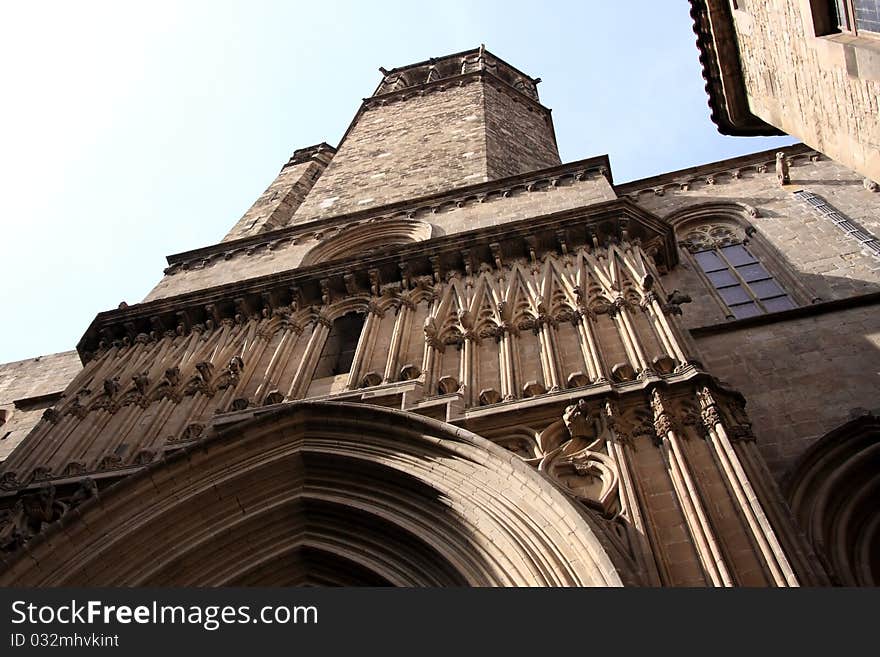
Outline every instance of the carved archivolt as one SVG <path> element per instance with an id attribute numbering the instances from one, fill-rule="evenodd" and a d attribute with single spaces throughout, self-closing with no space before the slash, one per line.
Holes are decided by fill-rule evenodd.
<path id="1" fill-rule="evenodd" d="M 390 219 L 385 221 L 369 222 L 351 227 L 343 228 L 338 232 L 325 238 L 305 255 L 300 266 L 324 263 L 347 257 L 361 256 L 372 250 L 381 249 L 391 246 L 429 240 L 432 235 L 432 225 L 424 221 L 404 219 Z"/>
<path id="2" fill-rule="evenodd" d="M 378 583 L 408 586 L 470 585 L 481 586 L 616 586 L 637 581 L 632 573 L 622 572 L 597 537 L 590 520 L 574 503 L 516 456 L 464 430 L 406 413 L 362 405 L 302 402 L 288 405 L 204 441 L 198 449 L 180 452 L 103 492 L 100 504 L 85 502 L 80 508 L 80 521 L 65 523 L 63 540 L 51 540 L 62 531 L 56 524 L 48 528 L 47 540 L 31 546 L 29 554 L 9 557 L 0 568 L 0 586 L 53 586 L 68 585 L 145 586 L 288 585 L 324 583 Z M 302 567 L 313 556 L 320 565 Z"/>
<path id="3" fill-rule="evenodd" d="M 831 432 L 812 445 L 804 454 L 786 479 L 784 491 L 797 520 L 818 554 L 824 558 L 826 567 L 837 584 L 847 586 L 880 586 L 880 508 L 877 503 L 880 492 L 880 419 L 873 415 L 864 415 Z"/>

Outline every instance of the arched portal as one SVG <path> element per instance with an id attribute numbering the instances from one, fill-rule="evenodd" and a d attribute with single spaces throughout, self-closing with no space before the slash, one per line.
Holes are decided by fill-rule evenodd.
<path id="1" fill-rule="evenodd" d="M 344 403 L 298 402 L 274 409 L 232 426 L 111 487 L 57 523 L 0 572 L 0 586 L 125 585 L 150 586 L 295 585 L 510 586 L 621 586 L 621 574 L 595 535 L 587 515 L 556 487 L 511 453 L 467 431 L 401 411 Z"/>
<path id="2" fill-rule="evenodd" d="M 880 497 L 880 418 L 871 413 L 852 420 L 816 441 L 800 458 L 784 482 L 784 490 L 795 516 L 817 552 L 826 559 L 826 566 L 836 583 L 846 586 L 880 586 L 880 508 L 876 502 Z"/>

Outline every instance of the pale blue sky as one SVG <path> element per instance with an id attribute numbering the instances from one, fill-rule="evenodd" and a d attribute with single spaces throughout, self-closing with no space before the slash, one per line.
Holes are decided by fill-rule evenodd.
<path id="1" fill-rule="evenodd" d="M 294 149 L 321 141 L 336 145 L 360 103 L 379 83 L 378 66 L 389 68 L 486 44 L 497 55 L 543 81 L 539 88 L 542 102 L 552 109 L 563 162 L 608 153 L 617 183 L 773 147 L 794 140 L 722 137 L 711 123 L 686 1 L 468 2 L 449 0 L 442 2 L 95 2 L 80 2 L 3 3 L 0 14 L 0 224 L 2 230 L 0 363 L 73 348 L 97 312 L 141 300 L 162 275 L 166 255 L 217 242 L 271 181 Z"/>

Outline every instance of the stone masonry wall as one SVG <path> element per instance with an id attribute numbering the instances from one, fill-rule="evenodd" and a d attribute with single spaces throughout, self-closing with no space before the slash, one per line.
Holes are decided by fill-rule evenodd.
<path id="1" fill-rule="evenodd" d="M 520 100 L 499 86 L 488 84 L 484 86 L 487 141 L 488 176 L 492 180 L 550 167 L 561 164 L 556 144 L 550 115 L 543 112 L 525 100 Z"/>
<path id="2" fill-rule="evenodd" d="M 519 93 L 488 80 L 465 79 L 463 85 L 429 90 L 402 100 L 393 98 L 384 104 L 371 103 L 363 108 L 327 170 L 293 217 L 294 224 L 357 211 L 560 164 L 548 114 L 519 97 Z"/>
<path id="3" fill-rule="evenodd" d="M 223 241 L 229 241 L 266 231 L 276 229 L 286 225 L 326 167 L 326 159 L 317 159 L 298 163 L 284 167 L 275 179 L 223 239 Z"/>
<path id="4" fill-rule="evenodd" d="M 362 111 L 325 172 L 293 217 L 294 224 L 366 209 L 455 187 L 487 181 L 485 122 L 482 84 L 473 83 L 382 105 L 374 105 Z"/>
<path id="5" fill-rule="evenodd" d="M 808 0 L 750 0 L 743 11 L 733 11 L 744 79 L 751 112 L 831 157 L 847 164 L 874 181 L 880 181 L 880 62 L 875 48 L 856 45 L 860 40 L 842 35 L 817 37 Z"/>
<path id="6" fill-rule="evenodd" d="M 813 161 L 803 154 L 790 167 L 790 185 L 778 184 L 772 161 L 772 152 L 771 159 L 746 157 L 626 184 L 617 188 L 619 195 L 633 198 L 638 204 L 663 218 L 708 203 L 738 203 L 753 207 L 759 215 L 753 218 L 743 209 L 743 217 L 779 253 L 783 266 L 793 273 L 810 293 L 809 297 L 827 301 L 880 291 L 880 261 L 862 248 L 859 243 L 793 195 L 793 191 L 804 189 L 819 195 L 875 236 L 880 236 L 880 194 L 865 189 L 860 175 L 826 158 Z M 722 307 L 705 293 L 701 279 L 691 270 L 686 258 L 681 257 L 682 264 L 667 277 L 666 287 L 688 293 L 695 301 L 685 307 L 684 322 L 690 328 L 726 321 Z M 756 166 L 763 163 L 767 168 L 763 173 Z"/>
<path id="7" fill-rule="evenodd" d="M 760 449 L 777 479 L 783 475 L 810 443 L 844 423 L 860 410 L 880 407 L 880 313 L 876 304 L 813 316 L 729 329 L 709 335 L 697 332 L 697 348 L 707 370 L 744 394 Z M 782 263 L 818 302 L 846 299 L 880 291 L 880 260 L 791 193 L 802 188 L 820 195 L 875 236 L 880 234 L 880 194 L 865 189 L 860 175 L 826 158 L 812 159 L 801 150 L 789 169 L 791 184 L 781 185 L 776 176 L 771 153 L 746 157 L 618 186 L 618 194 L 632 198 L 661 217 L 682 217 L 679 213 L 711 203 L 741 204 L 743 221 L 757 228 L 756 236 L 777 251 Z M 665 289 L 678 289 L 694 300 L 683 306 L 683 324 L 691 328 L 728 324 L 722 306 L 712 298 L 681 248 L 681 264 L 663 278 Z M 799 146 L 784 150 L 796 155 Z M 757 211 L 757 216 L 750 216 L 748 207 Z"/>
<path id="8" fill-rule="evenodd" d="M 811 443 L 866 410 L 877 410 L 880 405 L 880 311 L 877 304 L 823 315 L 753 327 L 697 338 L 697 346 L 709 371 L 744 394 L 759 448 L 777 479 L 783 476 Z"/>
<path id="9" fill-rule="evenodd" d="M 38 422 L 44 410 L 50 406 L 54 400 L 43 402 L 38 398 L 57 393 L 61 393 L 82 367 L 78 354 L 73 350 L 0 365 L 0 412 L 4 420 L 0 425 L 0 461 L 4 460 Z M 23 400 L 34 400 L 27 403 L 21 403 Z"/>
<path id="10" fill-rule="evenodd" d="M 414 214 L 413 219 L 432 223 L 435 236 L 448 235 L 502 223 L 518 221 L 544 214 L 585 206 L 614 199 L 615 194 L 611 186 L 603 176 L 597 174 L 580 181 L 569 179 L 554 187 L 546 187 L 529 191 L 521 189 L 507 196 L 496 194 L 482 203 L 474 199 L 460 207 L 453 203 L 445 204 L 437 213 L 423 208 Z M 320 233 L 309 232 L 274 248 L 263 248 L 242 252 L 229 259 L 221 257 L 197 268 L 171 269 L 143 301 L 150 301 L 196 290 L 293 269 L 299 265 L 305 255 L 328 235 L 332 238 L 333 232 L 324 230 Z"/>

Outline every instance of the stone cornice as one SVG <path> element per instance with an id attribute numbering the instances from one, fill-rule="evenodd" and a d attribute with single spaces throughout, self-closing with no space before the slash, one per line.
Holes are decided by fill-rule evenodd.
<path id="1" fill-rule="evenodd" d="M 700 61 L 712 119 L 721 134 L 736 136 L 762 136 L 781 135 L 786 134 L 751 113 L 748 104 L 747 92 L 744 84 L 736 36 L 728 0 L 690 0 L 694 32 L 697 37 L 697 46 L 700 53 Z"/>
<path id="2" fill-rule="evenodd" d="M 463 86 L 471 82 L 488 80 L 497 84 L 496 89 L 509 94 L 515 101 L 522 102 L 543 113 L 549 117 L 551 110 L 521 91 L 517 89 L 490 71 L 483 69 L 447 77 L 375 96 L 363 99 L 362 108 L 367 109 L 377 106 L 381 106 L 406 100 L 413 97 L 420 97 L 432 93 L 445 91 L 451 88 Z"/>
<path id="3" fill-rule="evenodd" d="M 327 161 L 333 157 L 338 150 L 325 142 L 295 150 L 288 162 L 282 168 L 282 170 L 291 166 L 315 160 L 322 154 Z"/>
<path id="4" fill-rule="evenodd" d="M 411 64 L 391 69 L 383 72 L 386 76 L 445 61 L 454 60 L 459 60 L 482 53 L 506 67 L 521 76 L 535 83 L 540 82 L 540 78 L 533 78 L 505 60 L 491 52 L 483 46 L 443 56 L 438 58 L 432 58 Z"/>
<path id="5" fill-rule="evenodd" d="M 469 202 L 490 202 L 519 191 L 529 193 L 548 185 L 555 185 L 561 182 L 578 182 L 597 176 L 604 176 L 611 184 L 612 176 L 608 155 L 602 155 L 537 171 L 424 196 L 378 207 L 304 223 L 167 256 L 168 265 L 191 266 L 215 256 L 231 257 L 262 246 L 273 248 L 282 241 L 293 240 L 317 232 L 358 221 L 410 217 L 422 212 L 435 213 L 446 207 L 460 207 Z M 170 266 L 165 273 L 170 274 L 175 272 Z"/>
<path id="6" fill-rule="evenodd" d="M 649 193 L 661 195 L 668 189 L 684 190 L 692 189 L 696 186 L 722 184 L 727 181 L 738 179 L 748 174 L 764 174 L 775 175 L 775 153 L 784 152 L 791 167 L 821 159 L 823 155 L 803 144 L 795 144 L 790 146 L 771 149 L 747 155 L 670 172 L 614 186 L 618 196 L 636 199 L 640 194 Z"/>
<path id="7" fill-rule="evenodd" d="M 201 325 L 270 314 L 277 309 L 320 306 L 326 290 L 338 290 L 340 294 L 352 294 L 352 288 L 369 290 L 374 286 L 408 289 L 421 277 L 438 283 L 451 271 L 467 272 L 474 270 L 481 264 L 541 257 L 548 252 L 572 251 L 582 246 L 593 248 L 624 240 L 637 240 L 654 253 L 659 267 L 664 269 L 675 265 L 677 254 L 673 232 L 668 225 L 655 216 L 627 200 L 616 200 L 438 238 L 423 242 L 393 246 L 355 258 L 318 264 L 100 313 L 96 316 L 77 346 L 81 358 L 86 362 L 96 350 L 159 338 L 168 332 L 184 334 Z"/>

